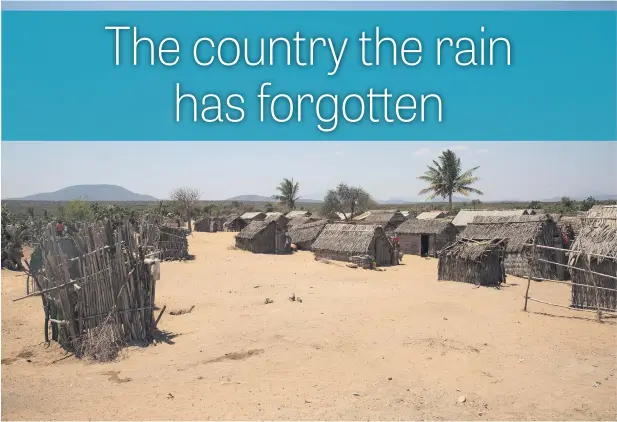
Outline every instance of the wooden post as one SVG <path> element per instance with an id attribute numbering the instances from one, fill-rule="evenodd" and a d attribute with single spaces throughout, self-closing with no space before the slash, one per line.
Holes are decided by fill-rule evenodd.
<path id="1" fill-rule="evenodd" d="M 596 282 L 595 277 L 592 273 L 591 276 L 591 280 L 592 280 L 595 297 L 596 303 L 597 318 L 598 322 L 602 322 L 602 315 L 600 307 L 600 300 L 599 293 Z M 589 256 L 586 256 L 582 259 L 585 259 L 585 262 L 590 262 L 589 260 Z"/>
<path id="2" fill-rule="evenodd" d="M 530 265 L 527 283 L 526 291 L 525 296 L 524 311 L 527 311 L 527 306 L 528 302 L 530 285 L 533 271 L 535 270 L 536 240 L 534 236 L 532 244 L 532 255 L 529 261 L 530 261 Z"/>

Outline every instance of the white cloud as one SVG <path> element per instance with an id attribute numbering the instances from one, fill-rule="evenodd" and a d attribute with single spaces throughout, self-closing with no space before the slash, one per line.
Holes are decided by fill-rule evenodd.
<path id="1" fill-rule="evenodd" d="M 487 154 L 489 152 L 488 149 L 479 149 L 475 151 L 477 152 L 475 153 L 480 154 Z"/>
<path id="2" fill-rule="evenodd" d="M 456 151 L 465 151 L 469 149 L 470 148 L 466 145 L 460 144 L 459 145 L 455 145 L 444 148 L 441 149 L 440 152 L 443 152 L 447 150 Z"/>
<path id="3" fill-rule="evenodd" d="M 426 156 L 431 155 L 432 151 L 428 148 L 422 148 L 414 152 L 414 155 L 419 156 Z"/>

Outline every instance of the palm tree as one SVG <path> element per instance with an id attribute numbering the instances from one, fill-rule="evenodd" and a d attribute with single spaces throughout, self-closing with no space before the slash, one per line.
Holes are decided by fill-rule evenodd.
<path id="1" fill-rule="evenodd" d="M 438 161 L 433 160 L 433 166 L 428 166 L 428 170 L 422 175 L 417 178 L 426 182 L 430 185 L 418 193 L 422 195 L 430 193 L 432 194 L 426 199 L 430 200 L 438 196 L 444 198 L 448 198 L 449 204 L 449 211 L 452 211 L 452 195 L 456 193 L 467 196 L 471 193 L 483 195 L 482 192 L 469 186 L 479 179 L 472 174 L 480 167 L 476 167 L 462 172 L 461 161 L 452 150 L 446 150 L 438 157 Z"/>
<path id="2" fill-rule="evenodd" d="M 290 179 L 285 178 L 279 185 L 276 189 L 279 193 L 278 195 L 274 195 L 273 198 L 279 201 L 280 203 L 285 205 L 290 211 L 296 209 L 296 201 L 300 198 L 298 197 L 299 187 L 299 182 L 294 182 L 294 178 Z"/>

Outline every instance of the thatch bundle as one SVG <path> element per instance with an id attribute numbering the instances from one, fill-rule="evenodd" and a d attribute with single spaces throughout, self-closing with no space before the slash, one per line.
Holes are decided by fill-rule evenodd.
<path id="1" fill-rule="evenodd" d="M 572 307 L 597 309 L 598 304 L 601 309 L 613 311 L 617 310 L 617 280 L 613 277 L 617 277 L 617 227 L 603 222 L 598 222 L 593 224 L 585 224 L 582 228 L 579 236 L 571 248 L 569 265 L 586 271 L 571 269 L 572 283 L 588 286 L 596 286 L 612 290 L 596 289 L 588 287 L 572 285 Z M 599 274 L 612 276 L 613 278 L 603 276 Z"/>
<path id="2" fill-rule="evenodd" d="M 478 242 L 461 240 L 445 247 L 439 254 L 438 273 L 438 280 L 447 280 L 463 282 L 486 286 L 491 285 L 498 285 L 505 281 L 505 271 L 503 257 L 503 248 L 499 245 L 489 241 L 485 242 Z"/>
<path id="3" fill-rule="evenodd" d="M 291 239 L 291 242 L 297 246 L 301 250 L 309 250 L 314 242 L 328 222 L 327 220 L 318 220 L 320 221 L 311 222 L 291 227 L 288 231 L 288 235 Z"/>
<path id="4" fill-rule="evenodd" d="M 94 358 L 104 359 L 113 356 L 119 345 L 133 341 L 151 341 L 155 327 L 153 313 L 155 294 L 155 282 L 150 269 L 151 261 L 146 260 L 147 247 L 144 241 L 154 226 L 142 227 L 139 235 L 128 221 L 114 231 L 109 221 L 104 224 L 84 224 L 70 238 L 57 239 L 55 228 L 50 226 L 43 236 L 39 246 L 43 260 L 42 269 L 33 273 L 38 289 L 33 295 L 42 295 L 45 312 L 45 339 L 48 340 L 47 325 L 51 322 L 52 340 L 58 341 L 64 349 L 70 349 L 78 356 L 90 352 Z M 71 244 L 71 248 L 63 247 L 62 242 Z"/>
<path id="5" fill-rule="evenodd" d="M 550 249 L 538 248 L 534 258 L 531 248 L 527 245 L 534 242 L 538 245 L 553 247 L 559 242 L 557 246 L 561 245 L 560 231 L 551 217 L 547 215 L 524 215 L 516 217 L 494 217 L 478 216 L 469 224 L 463 234 L 464 238 L 479 241 L 491 240 L 502 241 L 505 245 L 505 265 L 507 273 L 519 277 L 527 277 L 532 269 L 531 260 L 537 258 L 550 263 L 539 261 L 533 267 L 533 272 L 532 276 L 546 279 L 559 280 L 563 279 L 565 272 L 562 267 L 551 263 L 557 262 L 565 265 L 565 254 Z"/>
<path id="6" fill-rule="evenodd" d="M 451 228 L 454 229 L 454 227 L 449 219 L 410 219 L 403 223 L 395 230 L 396 234 L 439 234 Z"/>

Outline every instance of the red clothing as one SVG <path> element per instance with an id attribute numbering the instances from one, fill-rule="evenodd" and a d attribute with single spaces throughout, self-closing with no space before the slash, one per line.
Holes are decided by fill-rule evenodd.
<path id="1" fill-rule="evenodd" d="M 64 228 L 63 224 L 59 223 L 57 225 L 57 231 L 58 233 L 62 233 L 64 229 Z"/>

